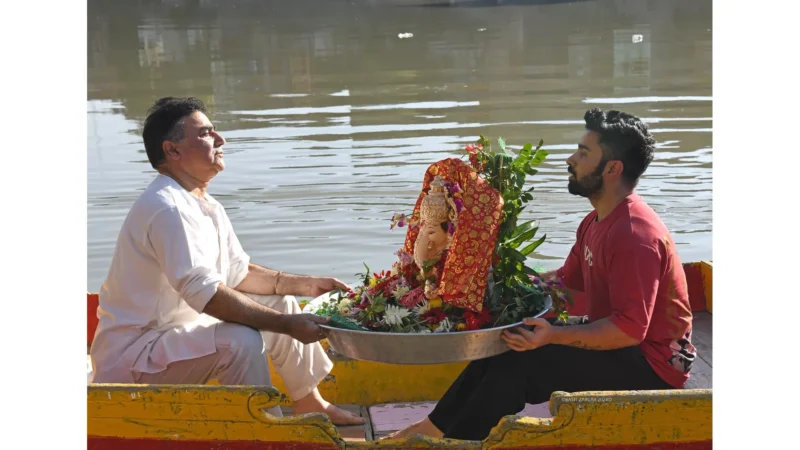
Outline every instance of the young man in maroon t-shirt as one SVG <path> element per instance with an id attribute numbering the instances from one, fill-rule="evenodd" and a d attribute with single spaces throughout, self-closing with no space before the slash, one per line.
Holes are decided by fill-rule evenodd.
<path id="1" fill-rule="evenodd" d="M 526 403 L 536 404 L 548 401 L 554 391 L 650 390 L 680 388 L 684 386 L 696 353 L 690 342 L 692 318 L 684 272 L 669 232 L 657 215 L 634 191 L 640 177 L 653 159 L 655 143 L 646 126 L 639 118 L 622 112 L 593 109 L 585 113 L 586 131 L 575 153 L 567 159 L 570 193 L 588 198 L 593 208 L 579 226 L 574 244 L 562 268 L 542 275 L 542 279 L 557 277 L 570 289 L 587 293 L 590 314 L 576 325 L 558 326 L 545 319 L 525 319 L 525 324 L 533 326 L 533 331 L 522 329 L 504 333 L 503 338 L 513 351 L 470 363 L 444 395 L 428 418 L 397 433 L 395 437 L 416 433 L 439 437 L 476 440 L 483 440 L 502 417 L 518 413 Z"/>

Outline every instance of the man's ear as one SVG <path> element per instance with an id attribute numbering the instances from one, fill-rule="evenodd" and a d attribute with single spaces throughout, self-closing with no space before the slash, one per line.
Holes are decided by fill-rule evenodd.
<path id="1" fill-rule="evenodd" d="M 176 160 L 180 158 L 180 154 L 175 144 L 167 139 L 162 142 L 162 149 L 166 157 L 173 160 Z"/>
<path id="2" fill-rule="evenodd" d="M 606 166 L 606 170 L 607 174 L 616 178 L 621 178 L 624 168 L 623 162 L 618 160 L 609 161 L 609 162 Z"/>

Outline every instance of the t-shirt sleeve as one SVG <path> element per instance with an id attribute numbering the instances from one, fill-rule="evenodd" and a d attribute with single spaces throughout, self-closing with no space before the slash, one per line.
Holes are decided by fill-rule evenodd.
<path id="1" fill-rule="evenodd" d="M 556 276 L 562 280 L 565 286 L 571 289 L 582 292 L 584 290 L 583 277 L 580 257 L 579 242 L 576 241 L 568 255 L 564 265 L 556 271 Z"/>
<path id="2" fill-rule="evenodd" d="M 608 270 L 609 278 L 608 282 L 611 306 L 611 313 L 610 320 L 625 333 L 641 342 L 646 337 L 657 296 L 662 265 L 660 253 L 657 248 L 629 240 L 628 242 L 615 242 L 617 249 L 612 252 Z"/>
<path id="3" fill-rule="evenodd" d="M 209 250 L 211 246 L 203 245 L 209 241 L 207 234 L 203 232 L 203 225 L 177 208 L 173 207 L 161 210 L 153 218 L 148 229 L 149 242 L 168 282 L 181 296 L 191 308 L 200 313 L 215 294 L 219 284 L 225 281 L 216 268 L 216 259 Z"/>
<path id="4" fill-rule="evenodd" d="M 227 213 L 223 213 L 224 218 L 228 231 L 228 240 L 227 244 L 229 251 L 230 264 L 227 276 L 227 285 L 234 288 L 240 284 L 245 278 L 249 272 L 250 256 L 244 250 L 232 226 Z"/>

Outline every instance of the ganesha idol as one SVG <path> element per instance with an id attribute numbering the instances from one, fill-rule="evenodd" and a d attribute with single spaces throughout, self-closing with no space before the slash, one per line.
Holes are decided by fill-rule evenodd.
<path id="1" fill-rule="evenodd" d="M 471 314 L 482 317 L 481 323 L 488 319 L 488 311 L 483 311 L 484 299 L 499 227 L 503 219 L 503 200 L 500 194 L 483 179 L 467 164 L 459 159 L 451 158 L 437 162 L 429 167 L 425 174 L 421 193 L 410 218 L 403 216 L 396 217 L 393 225 L 409 225 L 404 246 L 398 253 L 400 257 L 393 267 L 392 276 L 400 275 L 424 295 L 424 299 L 414 296 L 400 298 L 398 302 L 411 309 L 419 306 L 418 301 L 425 300 L 430 311 L 442 305 L 463 309 L 468 318 Z M 467 323 L 466 328 L 475 328 L 474 324 Z"/>
<path id="2" fill-rule="evenodd" d="M 391 270 L 364 276 L 363 285 L 335 298 L 325 311 L 316 311 L 332 318 L 334 325 L 349 329 L 411 333 L 475 330 L 489 326 L 492 318 L 490 308 L 485 307 L 486 292 L 500 225 L 503 220 L 503 199 L 499 192 L 477 174 L 471 166 L 457 158 L 448 158 L 431 165 L 425 173 L 421 191 L 411 215 L 396 215 L 391 226 L 408 227 L 404 244 Z"/>

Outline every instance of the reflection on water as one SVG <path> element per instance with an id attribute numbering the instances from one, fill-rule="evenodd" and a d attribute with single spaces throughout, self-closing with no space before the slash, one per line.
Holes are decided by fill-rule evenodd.
<path id="1" fill-rule="evenodd" d="M 155 174 L 146 160 L 140 134 L 144 113 L 156 98 L 167 95 L 200 97 L 211 107 L 216 124 L 226 138 L 227 170 L 218 176 L 210 190 L 226 207 L 242 242 L 256 262 L 288 271 L 333 275 L 352 282 L 363 261 L 376 270 L 388 268 L 404 237 L 401 231 L 387 229 L 392 213 L 411 210 L 428 164 L 452 155 L 479 134 L 505 137 L 514 147 L 543 138 L 551 155 L 532 181 L 538 188 L 525 216 L 538 219 L 549 238 L 534 259 L 550 268 L 566 257 L 578 223 L 591 207 L 584 199 L 567 194 L 565 162 L 582 133 L 582 115 L 588 107 L 619 108 L 646 118 L 659 141 L 659 153 L 638 188 L 671 228 L 684 261 L 711 258 L 711 169 L 712 153 L 711 82 L 711 1 L 550 1 L 480 2 L 416 6 L 426 1 L 375 0 L 215 1 L 209 0 L 106 2 L 90 0 L 88 20 L 88 290 L 98 291 L 108 268 L 117 234 L 129 206 Z"/>

